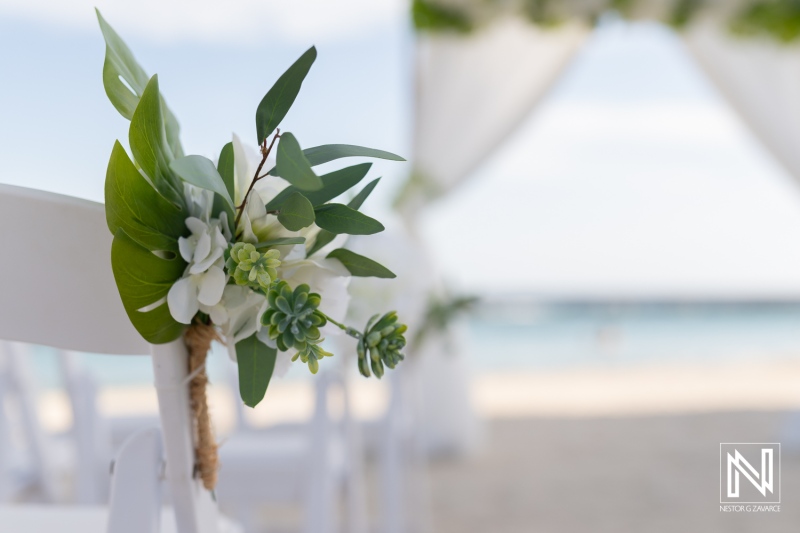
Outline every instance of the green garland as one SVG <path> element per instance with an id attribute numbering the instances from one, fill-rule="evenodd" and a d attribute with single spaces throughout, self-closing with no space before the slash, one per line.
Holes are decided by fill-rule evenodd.
<path id="1" fill-rule="evenodd" d="M 591 7 L 576 8 L 577 3 L 560 0 L 521 0 L 514 4 L 496 1 L 463 2 L 459 3 L 433 0 L 414 0 L 412 4 L 412 16 L 416 30 L 421 33 L 447 33 L 468 34 L 477 30 L 499 13 L 514 13 L 536 25 L 544 28 L 555 27 L 572 18 L 582 19 L 593 27 L 603 12 L 611 11 L 629 19 L 637 18 L 637 9 L 642 0 L 605 0 L 597 2 Z M 733 34 L 743 37 L 764 36 L 783 44 L 794 43 L 800 36 L 800 0 L 758 0 L 750 2 L 741 2 L 741 6 L 724 15 L 729 18 L 726 24 Z M 665 10 L 660 18 L 665 23 L 676 29 L 684 29 L 705 10 L 713 8 L 715 3 L 707 0 L 673 0 L 672 4 Z"/>

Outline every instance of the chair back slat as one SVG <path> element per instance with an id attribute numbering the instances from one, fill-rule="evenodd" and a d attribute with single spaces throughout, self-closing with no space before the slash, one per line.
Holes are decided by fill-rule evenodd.
<path id="1" fill-rule="evenodd" d="M 0 184 L 0 293 L 0 339 L 51 346 L 74 351 L 110 354 L 146 354 L 149 346 L 138 334 L 128 320 L 115 285 L 110 264 L 111 235 L 106 224 L 103 204 L 42 191 Z"/>

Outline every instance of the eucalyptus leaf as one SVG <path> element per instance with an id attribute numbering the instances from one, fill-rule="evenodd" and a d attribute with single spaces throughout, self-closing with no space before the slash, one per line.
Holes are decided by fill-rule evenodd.
<path id="1" fill-rule="evenodd" d="M 111 266 L 124 308 L 131 322 L 144 339 L 152 344 L 160 344 L 172 341 L 180 337 L 186 326 L 175 321 L 170 314 L 166 302 L 146 312 L 139 311 L 164 299 L 173 283 L 183 275 L 186 264 L 177 254 L 171 259 L 162 259 L 133 240 L 122 228 L 118 228 L 113 239 L 111 253 Z"/>
<path id="2" fill-rule="evenodd" d="M 103 69 L 103 82 L 106 93 L 112 104 L 125 119 L 131 119 L 148 82 L 149 77 L 144 70 L 138 63 L 130 50 L 121 38 L 96 9 L 98 20 L 106 45 L 106 51 Z M 174 115 L 161 97 L 161 101 L 165 124 L 166 136 L 172 152 L 175 157 L 183 156 L 183 152 L 179 138 L 179 125 Z"/>
<path id="3" fill-rule="evenodd" d="M 166 140 L 164 126 L 162 118 L 160 94 L 157 75 L 154 75 L 147 84 L 131 119 L 129 131 L 129 142 L 133 156 L 136 161 L 158 190 L 166 197 L 179 205 L 183 205 L 183 187 L 168 168 L 173 156 Z"/>
<path id="4" fill-rule="evenodd" d="M 319 206 L 333 199 L 353 187 L 363 179 L 371 168 L 371 163 L 365 163 L 338 170 L 324 175 L 320 177 L 323 185 L 319 190 L 302 192 L 314 206 Z M 267 210 L 272 210 L 279 209 L 286 198 L 296 192 L 300 192 L 299 189 L 293 186 L 289 186 L 273 198 L 266 206 Z"/>
<path id="5" fill-rule="evenodd" d="M 337 235 L 326 230 L 321 229 L 317 234 L 312 246 L 307 251 L 307 256 L 311 256 L 318 251 L 331 242 Z M 369 195 L 379 182 L 381 178 L 377 178 L 366 186 L 347 204 L 350 208 L 358 210 Z"/>
<path id="6" fill-rule="evenodd" d="M 361 207 L 363 203 L 369 196 L 380 180 L 382 178 L 376 178 L 361 190 L 347 205 L 352 208 L 357 210 Z"/>
<path id="7" fill-rule="evenodd" d="M 302 151 L 312 167 L 345 157 L 368 157 L 396 161 L 405 161 L 405 159 L 395 154 L 386 151 L 368 148 L 355 145 L 335 144 L 330 144 L 309 148 Z M 267 173 L 276 176 L 280 176 L 279 172 L 275 167 Z"/>
<path id="8" fill-rule="evenodd" d="M 306 256 L 309 257 L 321 249 L 332 241 L 337 235 L 326 230 L 320 230 L 317 234 L 313 244 L 306 252 Z"/>
<path id="9" fill-rule="evenodd" d="M 306 239 L 303 237 L 290 237 L 288 238 L 280 238 L 262 242 L 260 242 L 254 245 L 256 249 L 261 249 L 273 247 L 278 246 L 291 245 L 304 244 Z"/>
<path id="10" fill-rule="evenodd" d="M 314 207 L 308 199 L 299 192 L 295 192 L 288 197 L 281 205 L 278 215 L 279 222 L 287 229 L 291 231 L 296 231 L 309 226 L 314 223 L 315 219 Z"/>
<path id="11" fill-rule="evenodd" d="M 128 236 L 149 250 L 179 252 L 177 239 L 186 233 L 185 214 L 172 203 L 163 198 L 143 176 L 130 159 L 121 144 L 116 141 L 108 165 L 105 186 L 105 208 L 107 224 L 112 234 L 122 227 Z"/>
<path id="12" fill-rule="evenodd" d="M 256 122 L 258 142 L 259 145 L 273 132 L 287 114 L 298 94 L 304 80 L 317 56 L 316 48 L 312 46 L 293 64 L 280 77 L 259 103 L 256 113 Z"/>
<path id="13" fill-rule="evenodd" d="M 225 183 L 211 160 L 205 157 L 198 155 L 190 155 L 176 159 L 171 163 L 170 168 L 183 180 L 200 188 L 212 191 L 221 197 L 227 204 L 230 209 L 229 214 L 229 218 L 233 215 L 234 203 L 229 194 Z"/>
<path id="14" fill-rule="evenodd" d="M 395 274 L 385 267 L 373 260 L 365 257 L 343 248 L 339 248 L 329 253 L 326 257 L 331 258 L 338 259 L 353 276 L 362 277 L 395 278 Z"/>
<path id="15" fill-rule="evenodd" d="M 378 233 L 386 229 L 380 222 L 349 207 L 341 204 L 326 204 L 316 209 L 316 224 L 321 228 L 329 231 L 334 234 L 367 235 Z"/>
<path id="16" fill-rule="evenodd" d="M 288 132 L 281 134 L 277 152 L 277 162 L 276 166 L 284 179 L 301 191 L 315 191 L 321 189 L 323 184 L 320 178 L 315 174 L 303 153 L 298 142 L 292 133 Z"/>
<path id="17" fill-rule="evenodd" d="M 245 405 L 255 407 L 264 397 L 273 373 L 278 351 L 263 344 L 254 333 L 253 335 L 235 344 L 238 367 L 240 395 Z"/>

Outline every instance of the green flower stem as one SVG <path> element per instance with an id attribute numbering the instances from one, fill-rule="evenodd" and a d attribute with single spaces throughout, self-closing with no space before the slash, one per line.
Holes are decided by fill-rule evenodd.
<path id="1" fill-rule="evenodd" d="M 359 340 L 362 336 L 361 332 L 351 327 L 346 326 L 334 320 L 326 314 L 322 313 L 329 322 L 335 325 L 345 332 L 348 335 Z"/>

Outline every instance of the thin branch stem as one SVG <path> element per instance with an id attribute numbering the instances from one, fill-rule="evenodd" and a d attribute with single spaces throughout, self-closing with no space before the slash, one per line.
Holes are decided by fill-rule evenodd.
<path id="1" fill-rule="evenodd" d="M 351 327 L 346 326 L 334 320 L 330 317 L 324 313 L 322 313 L 329 322 L 338 327 L 342 330 L 348 335 L 357 339 L 360 339 L 362 335 L 360 332 Z"/>
<path id="2" fill-rule="evenodd" d="M 237 207 L 238 212 L 234 224 L 234 228 L 238 227 L 239 222 L 241 218 L 249 196 L 254 187 L 255 183 L 266 176 L 267 174 L 259 176 L 260 173 L 267 159 L 273 148 L 276 141 L 280 136 L 280 129 L 277 129 L 269 146 L 267 148 L 267 139 L 265 138 L 261 147 L 262 159 L 259 164 L 247 191 L 242 200 L 242 204 Z"/>

